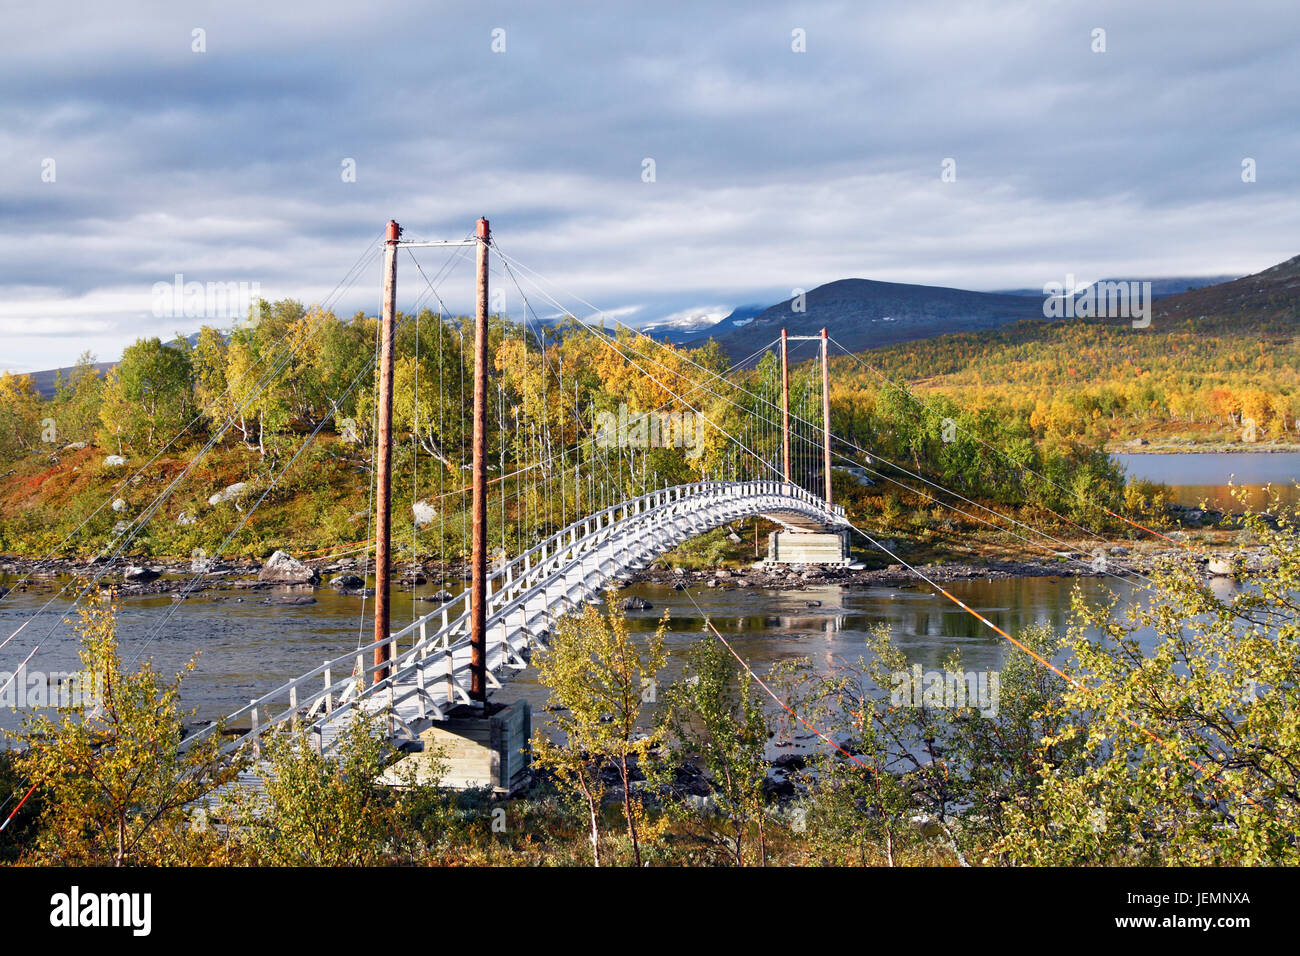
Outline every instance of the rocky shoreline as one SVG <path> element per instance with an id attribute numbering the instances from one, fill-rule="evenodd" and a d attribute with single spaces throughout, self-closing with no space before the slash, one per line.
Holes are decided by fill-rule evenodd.
<path id="1" fill-rule="evenodd" d="M 1300 452 L 1300 444 L 1279 442 L 1237 443 L 1169 443 L 1153 444 L 1147 439 L 1138 438 L 1118 443 L 1108 443 L 1105 448 L 1107 454 L 1281 454 Z"/>
<path id="2" fill-rule="evenodd" d="M 253 561 L 212 562 L 198 581 L 193 562 L 131 558 L 110 565 L 101 560 L 0 558 L 0 572 L 20 579 L 8 586 L 38 592 L 51 588 L 51 579 L 61 576 L 96 576 L 125 596 L 193 593 L 212 590 L 255 591 L 290 590 L 291 597 L 267 603 L 305 603 L 291 599 L 293 594 L 305 598 L 318 588 L 356 596 L 372 596 L 361 560 L 352 559 L 329 562 L 298 561 L 279 552 L 265 563 Z M 629 577 L 624 584 L 648 583 L 675 588 L 702 587 L 721 589 L 799 590 L 825 584 L 859 587 L 894 586 L 919 583 L 916 575 L 900 563 L 872 569 L 825 566 L 774 566 L 690 570 L 678 567 L 652 567 Z M 919 571 L 936 582 L 1044 577 L 1093 577 L 1150 571 L 1163 561 L 1187 557 L 1173 548 L 1135 553 L 1117 545 L 1105 553 L 1063 552 L 1043 558 L 914 564 Z M 449 600 L 455 583 L 468 580 L 467 564 L 401 566 L 391 579 L 394 586 L 407 591 L 433 582 L 439 590 L 420 599 L 430 601 Z M 1228 576 L 1232 565 L 1230 554 L 1212 557 L 1198 555 L 1196 559 L 1208 576 Z M 1259 567 L 1264 549 L 1233 549 L 1244 568 Z"/>

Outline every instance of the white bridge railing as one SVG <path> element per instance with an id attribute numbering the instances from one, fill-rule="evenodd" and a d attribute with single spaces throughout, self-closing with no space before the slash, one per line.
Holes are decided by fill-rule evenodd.
<path id="1" fill-rule="evenodd" d="M 844 510 L 793 484 L 773 481 L 705 482 L 671 487 L 614 505 L 571 524 L 489 574 L 486 616 L 488 690 L 501 687 L 500 679 L 527 665 L 527 655 L 550 631 L 558 617 L 599 594 L 609 581 L 647 564 L 692 537 L 739 518 L 762 515 L 796 530 L 847 527 Z M 415 739 L 419 729 L 470 699 L 469 590 L 389 635 L 389 661 L 375 665 L 373 642 L 321 665 L 241 707 L 221 723 L 227 727 L 250 724 L 225 746 L 228 751 L 247 744 L 258 754 L 262 737 L 273 728 L 306 728 L 319 752 L 329 751 L 351 712 L 358 708 L 386 717 L 390 737 Z M 215 723 L 190 736 L 193 742 L 217 730 Z"/>

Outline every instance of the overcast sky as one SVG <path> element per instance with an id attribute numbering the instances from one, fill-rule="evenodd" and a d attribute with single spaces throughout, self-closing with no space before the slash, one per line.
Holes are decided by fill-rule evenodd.
<path id="1" fill-rule="evenodd" d="M 1082 277 L 1247 274 L 1300 253 L 1300 10 L 1294 3 L 1208 0 L 1086 2 L 613 3 L 256 2 L 45 2 L 4 10 L 0 44 L 0 369 L 31 370 L 69 364 L 86 348 L 109 361 L 138 336 L 193 331 L 204 319 L 153 315 L 156 282 L 257 282 L 263 297 L 323 300 L 392 217 L 421 238 L 460 238 L 485 214 L 503 250 L 588 302 L 635 324 L 682 314 L 723 314 L 737 304 L 777 302 L 799 289 L 850 276 L 993 290 Z M 364 273 L 335 311 L 377 310 L 380 269 Z M 468 308 L 473 274 L 462 265 L 439 289 L 449 308 Z M 410 308 L 425 285 L 406 258 L 399 277 L 399 307 Z M 417 255 L 431 278 L 447 254 L 425 249 Z M 1243 182 L 1243 160 L 1254 160 L 1255 182 Z M 955 181 L 943 182 L 944 160 L 955 160 Z M 511 285 L 505 307 L 520 307 Z"/>

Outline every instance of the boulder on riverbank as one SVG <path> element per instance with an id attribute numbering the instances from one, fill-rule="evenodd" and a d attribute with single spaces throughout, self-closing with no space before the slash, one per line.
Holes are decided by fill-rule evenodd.
<path id="1" fill-rule="evenodd" d="M 155 580 L 162 575 L 159 571 L 149 568 L 141 566 L 129 566 L 123 570 L 123 581 L 129 583 L 144 583 Z"/>
<path id="2" fill-rule="evenodd" d="M 282 551 L 275 551 L 258 574 L 258 581 L 263 583 L 282 584 L 318 584 L 320 579 L 319 572 Z"/>
<path id="3" fill-rule="evenodd" d="M 415 501 L 412 507 L 413 516 L 413 520 L 416 527 L 423 527 L 429 524 L 437 517 L 437 513 L 433 506 L 425 500 Z"/>

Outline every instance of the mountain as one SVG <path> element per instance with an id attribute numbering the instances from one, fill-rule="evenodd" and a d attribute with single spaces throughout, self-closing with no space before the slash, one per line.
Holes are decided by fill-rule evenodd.
<path id="1" fill-rule="evenodd" d="M 1154 311 L 1153 328 L 1159 328 L 1161 318 L 1180 319 L 1223 326 L 1226 331 L 1244 331 L 1257 323 L 1269 323 L 1293 333 L 1300 329 L 1300 256 L 1296 256 L 1260 272 L 1230 281 L 1184 292 L 1162 299 Z"/>
<path id="2" fill-rule="evenodd" d="M 677 345 L 688 344 L 702 344 L 710 337 L 717 337 L 721 334 L 744 326 L 768 307 L 763 304 L 748 304 L 735 307 L 726 317 L 717 320 L 708 314 L 683 316 L 668 320 L 660 320 L 640 327 L 639 331 L 657 340 Z"/>
<path id="3" fill-rule="evenodd" d="M 1100 282 L 1117 282 L 1150 281 L 1152 298 L 1159 299 L 1184 292 L 1235 280 L 1239 276 L 1231 275 L 1207 277 L 1179 277 L 1141 280 L 1127 279 L 1102 279 L 1088 285 L 1096 285 Z M 1044 294 L 1041 287 L 1004 290 L 997 290 L 999 294 L 1027 296 L 1042 298 Z M 1086 286 L 1080 288 L 1080 293 Z"/>
<path id="4" fill-rule="evenodd" d="M 720 326 L 722 321 L 709 314 L 682 315 L 671 319 L 657 320 L 641 327 L 638 331 L 659 341 L 674 344 L 681 344 L 702 335 L 706 335 L 711 330 Z"/>
<path id="5" fill-rule="evenodd" d="M 1038 297 L 981 292 L 853 278 L 834 281 L 807 292 L 801 304 L 791 299 L 765 309 L 739 327 L 724 328 L 722 322 L 711 334 L 733 359 L 748 355 L 761 342 L 777 338 L 784 327 L 792 335 L 816 335 L 823 326 L 837 342 L 854 351 L 887 344 L 957 332 L 986 329 L 1028 318 L 1043 318 L 1043 302 L 1041 292 Z"/>

